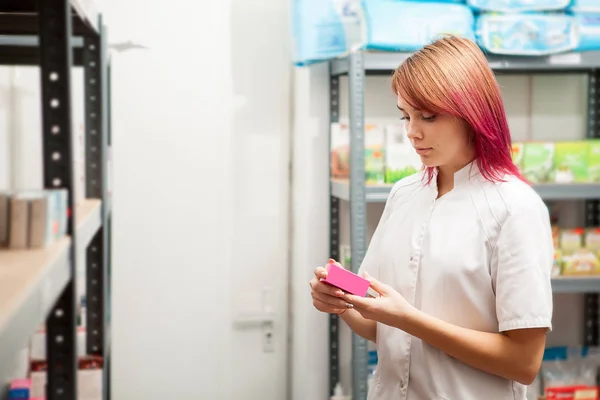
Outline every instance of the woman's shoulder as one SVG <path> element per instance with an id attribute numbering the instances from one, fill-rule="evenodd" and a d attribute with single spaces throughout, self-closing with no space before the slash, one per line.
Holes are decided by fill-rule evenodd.
<path id="1" fill-rule="evenodd" d="M 424 172 L 419 172 L 412 175 L 405 177 L 394 183 L 390 191 L 389 199 L 395 199 L 402 196 L 407 195 L 413 194 L 422 188 L 424 184 Z"/>
<path id="2" fill-rule="evenodd" d="M 503 181 L 495 183 L 499 193 L 511 214 L 516 214 L 539 211 L 547 212 L 547 207 L 540 195 L 532 186 L 532 185 L 515 176 L 509 175 Z"/>

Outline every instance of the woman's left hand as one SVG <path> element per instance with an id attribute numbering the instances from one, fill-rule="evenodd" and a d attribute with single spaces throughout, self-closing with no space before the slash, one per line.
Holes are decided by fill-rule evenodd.
<path id="1" fill-rule="evenodd" d="M 416 309 L 399 293 L 390 286 L 380 282 L 366 273 L 362 276 L 370 282 L 370 287 L 378 293 L 379 297 L 363 297 L 347 294 L 340 295 L 344 300 L 353 305 L 355 310 L 359 312 L 364 318 L 376 321 L 391 326 L 398 326 L 406 316 Z"/>

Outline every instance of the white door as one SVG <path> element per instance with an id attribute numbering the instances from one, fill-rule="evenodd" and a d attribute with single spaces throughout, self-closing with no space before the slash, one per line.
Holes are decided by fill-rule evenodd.
<path id="1" fill-rule="evenodd" d="M 159 400 L 175 398 L 223 400 L 282 400 L 287 398 L 288 194 L 289 93 L 288 2 L 279 0 L 255 2 L 215 0 L 130 1 L 104 0 L 101 5 L 105 12 L 112 43 L 133 40 L 149 48 L 113 54 L 112 76 L 114 205 L 113 230 L 113 352 L 112 379 L 114 400 Z"/>

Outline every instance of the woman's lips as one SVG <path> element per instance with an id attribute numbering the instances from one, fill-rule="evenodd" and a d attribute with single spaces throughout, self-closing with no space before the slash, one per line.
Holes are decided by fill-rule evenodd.
<path id="1" fill-rule="evenodd" d="M 432 149 L 433 148 L 416 147 L 415 149 L 418 154 L 421 155 L 427 155 Z"/>

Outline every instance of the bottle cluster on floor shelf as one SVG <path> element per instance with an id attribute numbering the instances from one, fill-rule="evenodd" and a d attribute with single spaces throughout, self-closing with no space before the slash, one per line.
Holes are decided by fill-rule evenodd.
<path id="1" fill-rule="evenodd" d="M 295 0 L 293 19 L 295 48 L 294 61 L 295 65 L 305 65 L 335 58 L 357 47 L 371 50 L 405 52 L 415 51 L 441 35 L 450 33 L 476 41 L 480 47 L 490 53 L 504 55 L 544 56 L 566 52 L 579 52 L 600 49 L 600 3 L 595 0 L 509 0 L 340 0 L 319 1 L 314 0 Z"/>
<path id="2" fill-rule="evenodd" d="M 527 180 L 533 183 L 585 183 L 600 182 L 600 140 L 586 140 L 562 142 L 532 142 L 522 143 L 518 142 L 513 144 L 513 161 L 519 168 Z"/>
<path id="3" fill-rule="evenodd" d="M 51 189 L 41 190 L 21 191 L 13 193 L 0 193 L 0 248 L 19 249 L 44 248 L 66 235 L 67 226 L 68 204 L 67 191 L 63 189 L 49 190 Z"/>

